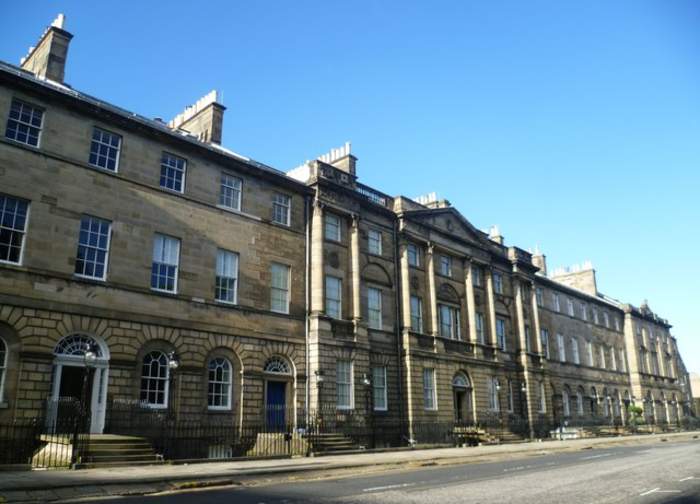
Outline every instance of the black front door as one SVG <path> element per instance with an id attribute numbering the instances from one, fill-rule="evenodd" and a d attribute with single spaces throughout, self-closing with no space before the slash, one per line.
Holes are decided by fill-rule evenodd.
<path id="1" fill-rule="evenodd" d="M 84 367 L 70 366 L 63 365 L 61 369 L 57 409 L 57 420 L 60 427 L 62 423 L 71 423 L 83 410 L 88 418 L 90 414 L 90 406 L 92 394 L 92 377 L 90 371 Z M 83 400 L 85 403 L 84 407 L 81 407 Z"/>

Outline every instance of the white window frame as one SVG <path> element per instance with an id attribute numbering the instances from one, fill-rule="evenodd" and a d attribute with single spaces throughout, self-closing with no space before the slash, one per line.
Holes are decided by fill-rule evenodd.
<path id="1" fill-rule="evenodd" d="M 581 316 L 582 320 L 587 321 L 588 319 L 587 309 L 586 305 L 582 302 L 580 305 L 581 312 Z"/>
<path id="2" fill-rule="evenodd" d="M 235 252 L 223 249 L 217 249 L 215 276 L 215 300 L 220 303 L 231 304 L 237 304 L 237 297 L 239 270 L 239 254 Z M 232 292 L 232 299 L 230 300 L 220 297 L 220 291 Z M 224 281 L 233 281 L 232 288 L 222 286 Z M 231 265 L 227 264 L 230 257 Z"/>
<path id="3" fill-rule="evenodd" d="M 542 288 L 540 287 L 536 287 L 536 303 L 538 307 L 543 307 L 544 303 L 544 293 Z"/>
<path id="4" fill-rule="evenodd" d="M 330 212 L 326 212 L 324 216 L 324 231 L 325 239 L 329 241 L 336 242 L 341 242 L 341 221 L 340 217 Z"/>
<path id="5" fill-rule="evenodd" d="M 611 369 L 614 371 L 618 371 L 616 348 L 611 346 L 610 350 L 610 354 L 611 358 L 610 357 L 611 365 Z"/>
<path id="6" fill-rule="evenodd" d="M 580 390 L 576 390 L 576 402 L 577 408 L 576 406 L 577 415 L 579 416 L 583 416 L 584 414 L 584 406 L 583 395 Z"/>
<path id="7" fill-rule="evenodd" d="M 494 271 L 492 274 L 493 279 L 493 283 L 494 293 L 499 294 L 503 294 L 504 290 L 503 289 L 503 275 L 499 272 Z"/>
<path id="8" fill-rule="evenodd" d="M 292 198 L 287 194 L 277 192 L 273 194 L 272 205 L 272 222 L 281 225 L 289 227 L 291 222 L 291 208 Z M 286 218 L 284 221 L 277 218 L 278 208 Z"/>
<path id="9" fill-rule="evenodd" d="M 383 330 L 383 315 L 382 290 L 372 287 L 367 287 L 368 326 L 370 329 L 379 330 Z"/>
<path id="10" fill-rule="evenodd" d="M 103 275 L 99 276 L 80 273 L 74 270 L 74 275 L 81 278 L 106 281 L 109 262 L 109 255 L 111 239 L 112 224 L 110 221 L 90 215 L 81 215 L 78 240 L 78 246 L 76 254 L 76 262 L 75 267 L 78 268 L 78 257 L 82 247 L 87 251 L 92 250 L 96 255 L 99 251 L 104 253 Z M 104 247 L 99 246 L 99 239 L 103 235 L 100 229 L 97 230 L 98 240 L 97 245 L 90 245 L 90 241 L 89 237 L 93 235 L 93 222 L 96 222 L 101 229 L 102 223 L 107 225 L 106 240 Z M 89 219 L 89 229 L 84 232 L 88 232 L 88 243 L 85 244 L 81 243 L 81 236 L 83 233 L 83 222 Z M 83 271 L 85 271 L 85 264 L 89 261 L 83 260 Z M 92 261 L 93 266 L 99 263 Z"/>
<path id="11" fill-rule="evenodd" d="M 243 180 L 239 177 L 222 171 L 220 181 L 219 202 L 218 207 L 229 210 L 233 210 L 237 212 L 241 211 L 242 192 Z M 231 204 L 227 203 L 230 199 Z"/>
<path id="12" fill-rule="evenodd" d="M 372 366 L 373 410 L 376 411 L 388 411 L 388 403 L 387 370 L 386 366 Z M 377 398 L 380 398 L 381 404 L 378 404 Z"/>
<path id="13" fill-rule="evenodd" d="M 479 266 L 473 265 L 471 266 L 472 274 L 472 282 L 473 286 L 480 287 L 482 286 L 483 282 L 482 274 L 482 270 Z"/>
<path id="14" fill-rule="evenodd" d="M 604 325 L 606 328 L 610 328 L 610 320 L 609 313 L 606 311 L 604 311 L 603 314 Z"/>
<path id="15" fill-rule="evenodd" d="M 593 320 L 594 324 L 598 325 L 599 323 L 599 321 L 598 310 L 595 308 L 592 309 L 593 316 Z"/>
<path id="16" fill-rule="evenodd" d="M 475 312 L 475 325 L 477 338 L 477 342 L 481 344 L 486 344 L 485 331 L 484 314 L 481 312 Z"/>
<path id="17" fill-rule="evenodd" d="M 541 380 L 538 384 L 538 395 L 539 395 L 538 413 L 542 414 L 546 413 L 546 395 L 545 384 Z"/>
<path id="18" fill-rule="evenodd" d="M 594 367 L 595 362 L 594 357 L 593 343 L 589 340 L 586 344 L 587 348 L 588 360 L 588 365 L 592 367 Z"/>
<path id="19" fill-rule="evenodd" d="M 543 351 L 544 349 L 544 354 L 546 359 L 550 359 L 550 352 L 549 331 L 545 328 L 540 328 L 540 340 Z"/>
<path id="20" fill-rule="evenodd" d="M 452 277 L 452 259 L 449 255 L 440 254 L 438 262 L 439 266 L 439 273 L 444 276 Z"/>
<path id="21" fill-rule="evenodd" d="M 575 315 L 574 307 L 574 303 L 572 299 L 568 298 L 567 299 L 567 305 L 568 315 L 572 317 L 576 316 Z"/>
<path id="22" fill-rule="evenodd" d="M 22 198 L 18 198 L 4 193 L 0 193 L 0 197 L 4 198 L 4 206 L 0 210 L 0 231 L 4 229 L 9 230 L 10 233 L 21 233 L 21 240 L 19 254 L 17 262 L 6 259 L 0 259 L 0 264 L 22 265 L 23 263 L 28 225 L 31 208 L 31 202 Z M 7 227 L 3 225 L 3 218 L 7 204 L 7 199 L 13 199 L 17 204 L 26 203 L 26 212 L 24 216 L 24 224 L 22 229 L 11 227 L 13 228 Z M 13 220 L 16 220 L 17 216 L 16 209 L 15 211 Z M 8 253 L 9 251 L 9 243 L 8 245 Z"/>
<path id="23" fill-rule="evenodd" d="M 496 321 L 496 328 L 497 344 L 501 351 L 507 351 L 506 320 L 497 316 Z"/>
<path id="24" fill-rule="evenodd" d="M 437 389 L 435 381 L 436 376 L 434 368 L 423 368 L 423 397 L 424 409 L 427 411 L 437 411 L 438 407 L 437 400 Z"/>
<path id="25" fill-rule="evenodd" d="M 342 319 L 343 315 L 342 303 L 343 295 L 343 282 L 342 278 L 337 277 L 330 275 L 325 275 L 325 295 L 324 304 L 325 314 L 330 317 L 336 319 Z M 329 296 L 331 284 L 336 283 L 337 287 L 337 298 Z"/>
<path id="26" fill-rule="evenodd" d="M 187 167 L 187 160 L 184 158 L 163 150 L 160 165 L 161 169 L 159 183 L 161 188 L 180 194 L 184 194 L 185 190 Z M 174 178 L 169 176 L 169 170 L 180 174 L 180 189 L 172 188 L 163 184 L 163 179 L 165 175 L 166 180 L 177 180 Z M 166 174 L 162 173 L 165 169 Z"/>
<path id="27" fill-rule="evenodd" d="M 571 337 L 570 339 L 572 351 L 572 359 L 574 364 L 579 365 L 580 365 L 580 356 L 578 343 L 578 339 L 575 337 Z"/>
<path id="28" fill-rule="evenodd" d="M 290 302 L 291 271 L 291 267 L 286 264 L 275 262 L 270 263 L 270 292 L 270 310 L 276 313 L 289 314 Z M 275 285 L 275 269 L 279 269 L 280 272 L 284 271 L 284 275 L 279 276 L 279 278 L 286 278 L 286 285 Z M 275 291 L 283 295 L 285 303 L 283 308 L 277 307 L 275 305 Z"/>
<path id="29" fill-rule="evenodd" d="M 513 413 L 514 409 L 514 398 L 513 385 L 513 381 L 509 379 L 508 381 L 507 379 L 507 412 L 512 413 Z"/>
<path id="30" fill-rule="evenodd" d="M 180 258 L 181 242 L 179 238 L 174 237 L 160 233 L 154 233 L 154 239 L 151 278 L 151 290 L 159 292 L 174 294 L 178 293 L 179 273 L 179 262 Z M 153 267 L 157 264 L 175 268 L 174 270 L 173 289 L 171 290 L 153 286 Z M 173 253 L 173 246 L 175 257 L 174 262 L 167 262 L 168 260 L 172 261 L 172 257 L 168 257 Z M 159 248 L 159 239 L 161 245 Z"/>
<path id="31" fill-rule="evenodd" d="M 353 361 L 345 359 L 340 359 L 336 361 L 336 409 L 341 410 L 353 410 L 355 406 L 354 393 L 354 365 Z M 345 389 L 347 392 L 347 402 L 341 402 L 341 389 Z M 346 365 L 348 369 L 341 369 L 345 367 Z M 344 400 L 346 397 L 342 397 Z"/>
<path id="32" fill-rule="evenodd" d="M 439 335 L 444 338 L 455 340 L 461 340 L 461 332 L 460 321 L 461 315 L 460 308 L 445 304 L 438 303 Z M 445 327 L 447 331 L 445 335 Z"/>
<path id="33" fill-rule="evenodd" d="M 42 107 L 37 106 L 16 98 L 12 98 L 6 124 L 5 134 L 5 138 L 14 142 L 38 149 L 41 145 L 43 126 L 43 122 L 45 111 Z M 36 134 L 37 142 L 34 144 L 28 141 L 23 141 L 16 138 L 20 125 L 29 130 L 36 130 Z M 25 107 L 31 109 L 31 113 L 30 122 L 23 121 L 21 117 Z M 11 117 L 12 109 L 15 104 L 20 105 L 20 116 L 16 118 Z M 15 138 L 9 137 L 10 122 L 16 123 L 15 132 Z M 35 125 L 32 120 L 37 113 L 40 113 L 39 126 Z M 27 134 L 27 140 L 31 137 Z"/>
<path id="34" fill-rule="evenodd" d="M 411 330 L 418 333 L 423 333 L 423 317 L 422 313 L 423 309 L 422 304 L 422 300 L 419 296 L 411 295 L 410 300 Z"/>
<path id="35" fill-rule="evenodd" d="M 408 262 L 409 266 L 416 267 L 420 267 L 421 263 L 420 256 L 420 250 L 419 246 L 413 243 L 407 243 L 407 252 Z"/>
<path id="36" fill-rule="evenodd" d="M 207 408 L 211 411 L 229 411 L 233 408 L 231 402 L 232 397 L 233 379 L 233 367 L 230 361 L 223 357 L 216 356 L 209 359 L 207 366 Z M 211 369 L 212 363 L 215 363 L 216 361 L 217 365 L 223 364 L 228 367 L 228 378 L 216 379 L 212 380 L 212 371 L 216 371 Z M 212 405 L 211 402 L 213 397 L 225 398 L 227 404 L 217 405 Z M 225 391 L 221 393 L 216 393 L 212 394 L 210 387 L 212 384 L 221 386 Z"/>
<path id="37" fill-rule="evenodd" d="M 121 135 L 97 126 L 94 126 L 92 132 L 90 144 L 90 150 L 88 158 L 88 163 L 92 166 L 96 168 L 114 173 L 118 173 L 121 153 L 122 139 Z M 114 161 L 114 169 L 112 169 L 107 166 L 102 166 L 98 163 L 101 155 L 98 154 L 94 163 L 89 159 L 92 157 L 93 151 L 92 153 L 94 143 L 100 146 L 105 146 L 109 149 L 115 149 L 116 153 Z M 115 146 L 110 143 L 103 142 L 104 135 L 110 135 L 117 138 L 119 143 Z M 100 131 L 100 139 L 95 139 L 95 132 Z M 109 156 L 104 158 L 109 162 Z"/>
<path id="38" fill-rule="evenodd" d="M 368 253 L 373 255 L 380 256 L 382 255 L 382 232 L 372 229 L 368 230 Z"/>
<path id="39" fill-rule="evenodd" d="M 490 411 L 496 412 L 500 411 L 499 382 L 498 378 L 491 376 L 487 378 L 488 394 L 488 398 L 489 402 L 488 407 Z"/>
<path id="40" fill-rule="evenodd" d="M 605 351 L 605 346 L 601 344 L 599 348 L 600 360 L 600 368 L 603 369 L 607 369 L 607 365 Z"/>
<path id="41" fill-rule="evenodd" d="M 170 372 L 167 355 L 163 352 L 158 350 L 154 350 L 144 355 L 141 361 L 141 368 L 139 390 L 139 402 L 149 408 L 156 409 L 167 409 L 169 404 L 169 398 Z M 159 368 L 163 367 L 165 371 L 165 376 L 153 376 L 144 374 L 144 365 L 147 357 L 153 358 L 154 354 L 159 354 L 159 358 L 164 357 L 164 364 L 159 364 Z M 156 383 L 163 383 L 163 402 L 150 402 L 148 398 L 149 394 L 153 391 L 157 392 L 157 388 L 153 389 L 149 386 L 152 379 Z M 143 388 L 143 379 L 148 380 L 148 385 L 146 389 Z M 142 399 L 144 392 L 146 393 L 146 399 Z"/>
<path id="42" fill-rule="evenodd" d="M 556 336 L 559 361 L 562 363 L 566 363 L 566 352 L 564 335 L 558 333 Z"/>
<path id="43" fill-rule="evenodd" d="M 557 312 L 561 312 L 560 298 L 558 293 L 553 293 L 553 300 L 554 310 Z"/>

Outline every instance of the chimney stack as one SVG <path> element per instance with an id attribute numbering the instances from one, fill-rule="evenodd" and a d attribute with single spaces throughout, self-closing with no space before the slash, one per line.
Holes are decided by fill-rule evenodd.
<path id="1" fill-rule="evenodd" d="M 67 57 L 68 47 L 73 35 L 63 29 L 65 18 L 64 14 L 59 14 L 49 27 L 47 27 L 36 46 L 30 48 L 26 57 L 22 58 L 20 63 L 22 69 L 32 72 L 39 77 L 61 83 L 64 83 L 65 69 Z"/>
<path id="2" fill-rule="evenodd" d="M 226 108 L 219 102 L 217 90 L 214 90 L 201 98 L 193 105 L 186 107 L 185 110 L 168 123 L 169 128 L 177 130 L 178 129 L 186 131 L 196 136 L 201 141 L 220 145 L 222 140 L 223 114 Z"/>
<path id="3" fill-rule="evenodd" d="M 318 157 L 318 160 L 331 165 L 353 176 L 356 176 L 356 164 L 357 158 L 351 154 L 351 144 L 348 140 L 342 147 L 332 149 L 327 153 Z"/>
<path id="4" fill-rule="evenodd" d="M 534 252 L 532 256 L 532 261 L 533 265 L 540 269 L 539 274 L 544 275 L 542 276 L 547 276 L 547 272 L 546 257 L 541 251 L 537 245 Z"/>
<path id="5" fill-rule="evenodd" d="M 501 245 L 505 244 L 504 243 L 504 239 L 503 235 L 501 235 L 499 227 L 495 225 L 490 228 L 489 233 L 489 238 L 493 241 Z"/>

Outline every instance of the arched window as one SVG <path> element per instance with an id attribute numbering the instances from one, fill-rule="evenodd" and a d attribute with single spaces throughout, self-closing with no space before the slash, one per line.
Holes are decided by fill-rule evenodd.
<path id="1" fill-rule="evenodd" d="M 6 343 L 4 339 L 0 338 L 0 403 L 2 403 L 4 395 L 4 386 L 8 357 L 8 348 Z"/>
<path id="2" fill-rule="evenodd" d="M 263 370 L 267 373 L 277 374 L 292 375 L 291 370 L 289 365 L 286 361 L 279 357 L 271 357 L 266 363 Z"/>
<path id="3" fill-rule="evenodd" d="M 149 407 L 158 408 L 166 408 L 168 400 L 169 380 L 169 376 L 168 359 L 165 353 L 158 351 L 152 351 L 144 356 L 142 368 L 140 395 L 140 400 Z"/>
<path id="4" fill-rule="evenodd" d="M 452 383 L 453 387 L 464 388 L 469 388 L 472 386 L 471 385 L 468 378 L 463 374 L 459 373 L 455 375 L 455 376 Z"/>
<path id="5" fill-rule="evenodd" d="M 232 372 L 232 367 L 228 359 L 217 357 L 209 360 L 208 371 L 208 408 L 212 410 L 229 410 L 231 406 Z"/>
<path id="6" fill-rule="evenodd" d="M 562 391 L 562 395 L 563 413 L 564 416 L 567 417 L 571 416 L 570 407 L 570 397 L 569 390 L 567 386 L 565 386 Z"/>
<path id="7" fill-rule="evenodd" d="M 74 334 L 65 337 L 59 341 L 54 350 L 54 355 L 84 356 L 87 350 L 90 350 L 94 352 L 98 358 L 103 357 L 102 349 L 97 343 L 95 339 L 86 334 Z"/>

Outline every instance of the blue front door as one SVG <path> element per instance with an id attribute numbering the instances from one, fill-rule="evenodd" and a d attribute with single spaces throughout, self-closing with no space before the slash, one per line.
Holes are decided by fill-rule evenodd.
<path id="1" fill-rule="evenodd" d="M 274 431 L 278 431 L 284 429 L 285 424 L 286 394 L 286 382 L 267 381 L 266 417 L 267 427 Z"/>

